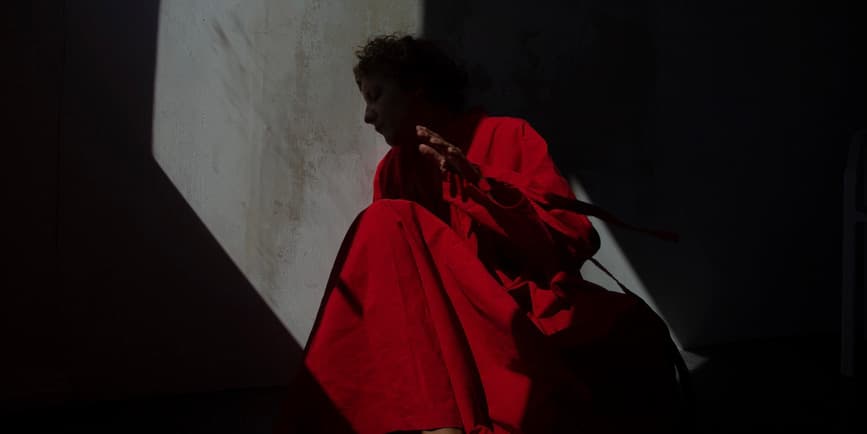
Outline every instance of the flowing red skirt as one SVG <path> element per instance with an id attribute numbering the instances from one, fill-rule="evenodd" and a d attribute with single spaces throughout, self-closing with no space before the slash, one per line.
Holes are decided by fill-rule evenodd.
<path id="1" fill-rule="evenodd" d="M 662 324 L 619 331 L 619 319 L 642 312 L 635 303 L 622 295 L 605 291 L 582 291 L 576 295 L 583 320 L 558 340 L 542 334 L 503 286 L 495 280 L 464 239 L 422 206 L 403 200 L 377 200 L 357 218 L 342 245 L 305 353 L 303 370 L 292 390 L 293 397 L 280 430 L 308 433 L 383 433 L 458 426 L 467 433 L 629 432 L 656 432 L 653 419 L 658 412 L 643 391 L 656 389 L 657 384 L 640 384 L 646 377 L 637 371 L 650 369 L 665 370 L 667 366 L 645 366 L 655 358 L 639 353 L 656 350 L 639 346 L 650 335 L 667 332 Z M 617 335 L 630 335 L 629 354 L 607 344 Z M 641 423 L 624 418 L 622 406 L 631 402 Z M 603 405 L 611 394 L 617 402 L 613 410 Z M 629 431 L 631 425 L 644 426 L 647 430 Z"/>

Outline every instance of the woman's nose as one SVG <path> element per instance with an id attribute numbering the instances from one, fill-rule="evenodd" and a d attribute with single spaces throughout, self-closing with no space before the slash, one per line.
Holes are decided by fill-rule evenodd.
<path id="1" fill-rule="evenodd" d="M 364 122 L 368 124 L 374 124 L 376 120 L 376 115 L 374 110 L 369 106 L 368 105 L 365 109 L 364 116 Z"/>

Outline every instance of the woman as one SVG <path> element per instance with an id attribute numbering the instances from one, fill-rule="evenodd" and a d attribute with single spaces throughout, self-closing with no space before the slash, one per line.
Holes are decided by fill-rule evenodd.
<path id="1" fill-rule="evenodd" d="M 443 433 L 652 432 L 668 430 L 667 419 L 658 415 L 673 392 L 673 370 L 661 347 L 646 344 L 665 340 L 668 330 L 644 305 L 625 295 L 609 292 L 582 279 L 577 270 L 599 247 L 599 238 L 586 216 L 576 211 L 573 192 L 553 164 L 543 138 L 523 119 L 488 116 L 477 110 L 461 112 L 465 76 L 453 61 L 429 41 L 410 37 L 386 36 L 373 39 L 357 52 L 356 81 L 366 104 L 364 118 L 392 147 L 376 169 L 373 203 L 357 218 L 344 241 L 305 352 L 305 372 L 295 391 L 304 398 L 292 404 L 298 412 L 291 421 L 300 432 L 438 432 Z M 640 321 L 641 327 L 623 327 Z"/>

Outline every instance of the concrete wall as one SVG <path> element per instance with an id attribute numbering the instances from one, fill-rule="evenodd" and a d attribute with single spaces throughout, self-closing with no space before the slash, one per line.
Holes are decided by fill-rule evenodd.
<path id="1" fill-rule="evenodd" d="M 330 268 L 344 233 L 357 213 L 370 202 L 373 171 L 387 145 L 362 123 L 363 105 L 352 75 L 355 48 L 372 35 L 393 31 L 418 32 L 422 2 L 417 0 L 327 1 L 261 1 L 250 2 L 228 1 L 163 1 L 161 5 L 154 107 L 154 157 L 214 236 L 299 342 L 305 342 L 318 307 Z"/>

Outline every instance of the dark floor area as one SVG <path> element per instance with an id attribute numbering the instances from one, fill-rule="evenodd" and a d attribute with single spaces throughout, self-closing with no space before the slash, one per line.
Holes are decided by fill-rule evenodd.
<path id="1" fill-rule="evenodd" d="M 859 386 L 853 379 L 844 379 L 839 374 L 838 342 L 834 338 L 790 338 L 721 346 L 694 351 L 708 359 L 692 372 L 696 394 L 697 418 L 701 433 L 867 433 L 864 416 L 867 411 L 864 398 L 864 380 L 862 376 Z"/>
<path id="2" fill-rule="evenodd" d="M 272 423 L 287 390 L 281 388 L 262 388 L 197 394 L 143 398 L 118 401 L 94 402 L 29 408 L 17 411 L 0 421 L 0 432 L 7 434 L 17 433 L 62 434 L 78 433 L 87 434 L 226 434 L 233 433 L 256 434 L 270 434 Z"/>
<path id="3" fill-rule="evenodd" d="M 798 338 L 727 345 L 693 351 L 707 359 L 693 371 L 697 400 L 699 433 L 867 433 L 864 382 L 845 381 L 839 378 L 836 341 L 831 339 Z M 82 403 L 71 405 L 38 406 L 15 411 L 0 422 L 0 433 L 86 433 L 93 434 L 148 433 L 225 434 L 234 433 L 257 434 L 269 433 L 285 389 L 272 388 L 228 391 L 203 394 L 145 398 L 122 401 Z"/>

